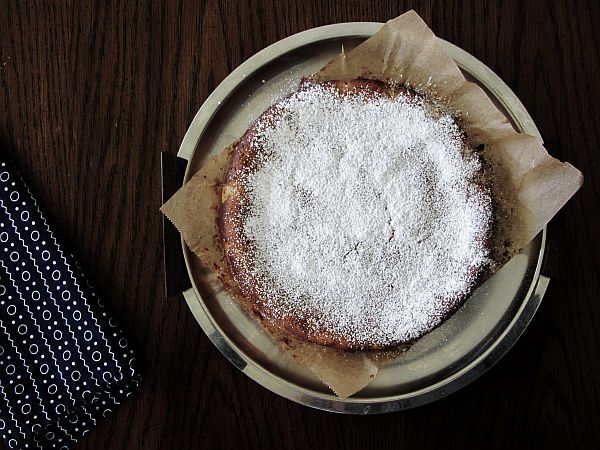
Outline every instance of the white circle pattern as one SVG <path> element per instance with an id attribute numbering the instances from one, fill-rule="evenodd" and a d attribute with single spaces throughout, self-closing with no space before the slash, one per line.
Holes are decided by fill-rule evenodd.
<path id="1" fill-rule="evenodd" d="M 92 421 L 87 420 L 109 413 L 136 386 L 139 378 L 129 350 L 127 340 L 117 328 L 116 322 L 103 310 L 104 305 L 91 289 L 70 254 L 63 252 L 46 220 L 17 174 L 9 173 L 6 163 L 0 161 L 0 260 L 3 264 L 0 268 L 0 391 L 0 429 L 10 448 L 69 448 L 63 443 L 74 442 L 89 430 Z M 78 402 L 88 402 L 82 412 L 68 415 L 68 422 L 63 417 Z M 45 428 L 46 418 L 60 425 L 52 427 L 52 432 Z M 117 387 L 114 382 L 129 379 L 128 386 Z M 11 406 L 14 417 L 8 415 L 5 401 Z M 37 436 L 32 440 L 22 441 L 23 436 Z M 94 399 L 90 398 L 92 390 L 98 393 Z"/>

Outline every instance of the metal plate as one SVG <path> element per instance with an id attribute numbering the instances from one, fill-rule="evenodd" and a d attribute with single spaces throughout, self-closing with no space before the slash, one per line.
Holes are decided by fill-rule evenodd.
<path id="1" fill-rule="evenodd" d="M 363 414 L 390 412 L 423 404 L 444 396 L 467 384 L 494 364 L 513 345 L 533 316 L 542 298 L 549 280 L 540 274 L 546 235 L 545 229 L 526 248 L 473 294 L 459 311 L 441 326 L 421 339 L 407 352 L 379 372 L 374 382 L 349 399 L 341 400 L 334 395 L 304 366 L 297 363 L 264 333 L 260 325 L 246 315 L 210 275 L 203 271 L 196 257 L 183 245 L 187 268 L 193 287 L 184 292 L 184 296 L 197 321 L 214 344 L 232 363 L 250 377 L 268 389 L 291 400 L 316 408 L 337 412 Z M 254 118 L 284 94 L 294 89 L 301 77 L 313 74 L 340 52 L 342 44 L 347 51 L 375 33 L 383 24 L 362 22 L 330 25 L 305 31 L 282 40 L 261 51 L 238 67 L 222 82 L 201 107 L 189 128 L 177 155 L 188 160 L 185 180 L 201 167 L 208 156 L 219 152 L 242 134 Z M 479 83 L 502 110 L 506 112 L 517 130 L 539 136 L 535 124 L 517 97 L 491 70 L 468 53 L 445 41 L 441 41 L 446 49 L 469 78 Z"/>

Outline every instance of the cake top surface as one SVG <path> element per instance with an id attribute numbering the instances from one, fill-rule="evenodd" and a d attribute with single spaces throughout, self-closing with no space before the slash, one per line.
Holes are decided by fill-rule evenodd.
<path id="1" fill-rule="evenodd" d="M 480 158 L 466 145 L 461 129 L 449 114 L 438 111 L 419 96 L 402 89 L 360 89 L 340 90 L 338 84 L 309 84 L 271 107 L 254 124 L 248 148 L 253 154 L 252 160 L 237 172 L 237 182 L 245 197 L 237 218 L 238 231 L 249 248 L 240 276 L 251 279 L 264 315 L 279 322 L 289 320 L 301 325 L 306 336 L 334 335 L 354 348 L 382 347 L 413 340 L 441 323 L 472 290 L 475 278 L 489 262 L 489 250 L 485 243 L 490 228 L 492 207 L 489 193 L 477 181 L 483 168 Z"/>

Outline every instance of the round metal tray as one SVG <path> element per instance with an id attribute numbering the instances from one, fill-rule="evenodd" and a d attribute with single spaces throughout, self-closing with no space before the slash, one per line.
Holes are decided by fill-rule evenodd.
<path id="1" fill-rule="evenodd" d="M 295 362 L 223 290 L 217 281 L 202 269 L 197 259 L 182 242 L 186 264 L 193 287 L 184 292 L 184 296 L 197 321 L 214 344 L 231 362 L 248 376 L 266 388 L 293 401 L 324 410 L 346 413 L 365 414 L 389 412 L 421 405 L 449 394 L 474 380 L 502 357 L 516 341 L 529 323 L 541 301 L 549 280 L 540 274 L 546 236 L 545 228 L 527 247 L 474 293 L 457 313 L 441 326 L 421 339 L 407 352 L 382 369 L 372 383 L 350 398 L 341 400 L 315 378 L 308 368 Z M 280 97 L 296 87 L 301 77 L 313 74 L 340 52 L 342 44 L 346 52 L 374 34 L 383 25 L 379 23 L 362 22 L 336 24 L 308 30 L 279 41 L 256 54 L 233 71 L 205 101 L 190 125 L 177 155 L 188 160 L 185 181 L 200 168 L 208 156 L 219 152 L 242 134 L 254 118 Z M 502 80 L 476 58 L 448 42 L 440 41 L 467 77 L 481 85 L 512 121 L 517 130 L 539 136 L 536 126 L 520 101 Z"/>

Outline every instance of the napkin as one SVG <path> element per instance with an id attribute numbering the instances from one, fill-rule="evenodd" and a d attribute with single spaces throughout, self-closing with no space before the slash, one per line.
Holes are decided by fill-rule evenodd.
<path id="1" fill-rule="evenodd" d="M 70 448 L 102 418 L 134 391 L 140 379 L 133 352 L 123 334 L 81 272 L 73 256 L 65 251 L 63 244 L 11 162 L 0 157 L 0 434 L 9 448 L 23 449 Z"/>

